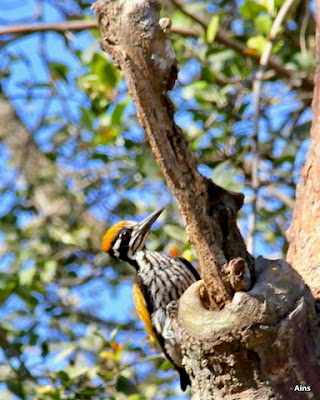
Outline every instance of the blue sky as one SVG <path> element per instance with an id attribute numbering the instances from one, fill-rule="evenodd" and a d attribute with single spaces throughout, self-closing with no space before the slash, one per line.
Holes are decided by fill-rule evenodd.
<path id="1" fill-rule="evenodd" d="M 40 35 L 31 35 L 15 42 L 7 47 L 12 56 L 18 57 L 23 53 L 29 63 L 18 61 L 9 64 L 11 75 L 5 89 L 16 108 L 21 118 L 30 130 L 34 130 L 39 121 L 43 108 L 47 106 L 45 98 L 46 88 L 39 88 L 39 99 L 30 103 L 21 97 L 25 92 L 25 87 L 30 83 L 46 81 L 48 72 L 44 67 L 39 51 L 40 43 Z M 73 288 L 74 295 L 81 298 L 83 309 L 93 310 L 100 317 L 113 320 L 120 323 L 124 322 L 133 317 L 132 282 L 128 280 L 120 284 L 116 291 L 106 288 L 103 282 L 96 280 L 82 288 Z M 50 114 L 54 115 L 65 112 L 65 105 L 76 122 L 79 116 L 79 105 L 85 104 L 85 98 L 74 83 L 78 75 L 83 72 L 83 67 L 71 52 L 65 52 L 65 44 L 62 37 L 54 33 L 47 33 L 45 41 L 45 53 L 49 54 L 51 62 L 62 62 L 67 64 L 70 69 L 69 79 L 71 84 L 58 83 L 66 98 L 66 102 L 50 101 Z M 33 0 L 0 0 L 1 5 L 0 14 L 0 23 L 7 24 L 13 23 L 23 18 L 25 22 L 29 22 L 35 14 L 37 1 Z M 88 32 L 84 32 L 76 35 L 74 40 L 70 41 L 73 51 L 90 48 L 97 49 L 98 45 Z M 35 137 L 39 146 L 43 149 L 49 146 L 48 141 L 57 127 L 54 125 L 37 131 Z M 293 105 L 289 94 L 282 106 L 273 107 L 270 112 L 270 118 L 274 124 L 275 130 L 281 122 L 279 116 L 284 109 Z M 44 21 L 48 22 L 59 21 L 63 17 L 47 2 L 42 2 L 44 9 Z M 195 62 L 189 62 L 181 72 L 180 77 L 181 82 L 187 82 L 191 74 L 196 75 L 200 66 Z M 13 297 L 0 311 L 0 321 L 9 310 L 21 307 L 18 298 Z M 267 248 L 261 239 L 261 235 L 257 235 L 256 255 L 261 254 L 266 256 L 275 249 Z M 0 156 L 0 169 L 9 171 L 6 167 L 8 159 L 8 154 L 2 146 Z M 5 213 L 12 199 L 9 195 L 1 198 L 0 214 Z M 165 190 L 159 196 L 160 205 L 171 203 L 173 198 Z M 183 111 L 177 114 L 177 120 L 182 126 L 189 124 L 189 116 Z M 0 264 L 0 271 L 6 271 L 10 266 L 10 255 Z M 15 173 L 11 171 L 12 177 L 4 173 L 0 178 L 0 186 L 12 179 Z M 128 194 L 133 201 L 139 201 L 142 193 L 133 190 Z M 201 166 L 200 170 L 204 175 L 211 177 L 212 171 L 205 166 Z M 104 219 L 103 210 L 97 208 L 93 210 L 99 218 Z M 307 142 L 305 148 L 300 151 L 298 162 L 302 162 L 306 151 Z M 118 194 L 114 193 L 108 200 L 111 204 L 116 202 Z M 5 59 L 0 60 L 0 68 L 6 65 L 9 61 Z M 112 277 L 112 269 L 106 269 L 106 277 Z M 242 232 L 246 233 L 246 221 L 241 224 Z M 264 127 L 261 126 L 261 139 L 264 140 Z M 27 361 L 32 363 L 37 359 L 35 355 Z M 279 141 L 279 153 L 285 143 Z M 309 110 L 304 117 L 307 121 L 310 117 Z M 142 134 L 138 127 L 136 132 L 130 134 Z M 26 217 L 21 217 L 20 223 L 24 223 Z M 248 106 L 247 112 L 249 116 L 252 111 Z M 138 322 L 138 326 L 142 327 L 142 323 Z M 72 94 L 69 87 L 73 87 Z M 250 195 L 250 190 L 245 193 Z M 45 330 L 40 334 L 45 335 Z M 48 363 L 53 360 L 49 358 Z"/>
<path id="2" fill-rule="evenodd" d="M 44 67 L 39 50 L 41 44 L 39 35 L 34 34 L 18 40 L 7 46 L 6 50 L 13 57 L 18 57 L 22 54 L 27 63 L 18 60 L 13 63 L 6 59 L 0 60 L 0 67 L 9 66 L 11 75 L 5 86 L 6 92 L 16 109 L 21 119 L 31 131 L 36 130 L 35 137 L 41 149 L 46 150 L 48 145 L 48 141 L 56 129 L 55 125 L 40 129 L 36 129 L 39 122 L 43 109 L 47 107 L 45 98 L 46 94 L 46 88 L 39 88 L 39 98 L 30 103 L 24 98 L 26 85 L 37 82 L 46 82 L 48 78 L 48 72 Z M 97 279 L 80 288 L 75 287 L 70 293 L 80 299 L 81 308 L 107 320 L 112 320 L 116 323 L 124 323 L 129 320 L 136 319 L 132 296 L 132 283 L 129 279 L 118 285 L 117 290 L 108 288 L 103 281 Z M 83 72 L 83 68 L 76 57 L 65 51 L 65 44 L 62 37 L 54 33 L 47 33 L 45 37 L 45 53 L 49 54 L 50 61 L 67 63 L 71 71 L 68 78 L 72 82 Z M 13 24 L 21 19 L 29 24 L 36 11 L 36 0 L 21 1 L 1 0 L 0 21 L 6 24 Z M 73 84 L 73 91 L 69 94 L 70 86 L 60 82 L 60 89 L 66 93 L 68 108 L 76 121 L 79 116 L 79 105 L 85 104 L 85 97 Z M 88 33 L 84 32 L 78 34 L 71 43 L 74 50 L 86 49 L 91 46 L 98 50 L 98 43 Z M 9 313 L 20 310 L 24 307 L 22 301 L 16 296 L 11 296 L 0 309 L 0 321 Z M 61 20 L 61 15 L 47 2 L 43 2 L 44 14 L 44 21 L 49 22 Z M 36 333 L 45 338 L 50 332 L 46 329 L 48 322 L 48 317 L 44 314 L 38 316 L 39 327 Z M 32 366 L 41 363 L 42 359 L 37 353 L 38 349 L 33 349 L 32 353 L 24 355 L 26 364 Z M 40 365 L 41 368 L 56 368 L 63 367 L 62 360 L 58 364 L 54 361 L 60 354 L 54 353 L 46 358 L 46 365 Z M 54 115 L 64 112 L 64 105 L 57 101 L 50 101 L 50 114 Z M 6 213 L 7 208 L 15 199 L 9 194 L 7 198 L 2 197 L 0 213 Z M 6 272 L 12 265 L 12 256 L 6 255 L 0 265 L 0 271 Z M 7 170 L 7 164 L 9 157 L 7 151 L 2 151 L 0 157 L 0 166 L 3 166 L 2 170 Z M 0 178 L 0 186 L 13 180 L 15 172 L 11 171 L 10 176 L 4 173 Z M 27 329 L 29 322 L 27 318 L 24 322 L 20 317 L 17 327 Z M 5 389 L 5 385 L 0 384 L 0 397 L 4 400 L 8 394 Z M 116 338 L 120 342 L 128 342 L 128 335 L 119 333 Z M 143 343 L 147 335 L 142 331 L 134 335 Z M 28 223 L 28 216 L 22 214 L 18 223 L 24 225 Z M 133 191 L 128 195 L 134 200 L 139 200 L 140 193 Z M 148 365 L 142 364 L 136 366 L 142 376 Z M 111 278 L 113 274 L 112 269 L 107 268 L 104 276 Z M 93 210 L 101 219 L 105 218 L 100 209 Z M 170 200 L 165 192 L 160 201 L 166 203 Z M 117 200 L 117 194 L 114 192 L 114 199 L 108 198 L 109 203 Z M 13 394 L 5 399 L 12 400 L 17 399 Z M 26 270 L 32 267 L 32 262 L 25 266 Z M 137 326 L 143 328 L 142 322 L 137 321 Z M 0 350 L 0 367 L 2 355 Z M 79 325 L 77 329 L 85 329 Z M 178 379 L 175 384 L 178 388 Z M 106 336 L 111 333 L 106 331 Z"/>

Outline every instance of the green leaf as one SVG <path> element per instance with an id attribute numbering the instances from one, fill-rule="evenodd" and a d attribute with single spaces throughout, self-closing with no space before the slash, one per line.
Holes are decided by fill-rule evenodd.
<path id="1" fill-rule="evenodd" d="M 297 67 L 298 65 L 299 70 L 305 71 L 309 71 L 313 69 L 314 68 L 315 62 L 314 54 L 311 54 L 313 53 L 309 51 L 304 53 L 300 52 L 296 53 L 293 57 L 293 59 L 296 63 Z"/>
<path id="2" fill-rule="evenodd" d="M 240 8 L 240 12 L 243 17 L 249 19 L 254 20 L 261 12 L 265 12 L 267 11 L 266 6 L 253 0 L 246 0 Z"/>
<path id="3" fill-rule="evenodd" d="M 167 360 L 166 360 L 162 362 L 159 368 L 159 369 L 164 371 L 168 371 L 172 369 L 172 364 Z"/>
<path id="4" fill-rule="evenodd" d="M 236 181 L 235 177 L 240 175 L 237 169 L 231 166 L 230 166 L 228 161 L 226 161 L 221 163 L 214 169 L 214 171 L 212 175 L 212 179 L 214 183 L 226 189 L 229 189 L 235 191 L 241 191 L 243 187 L 242 183 Z"/>
<path id="5" fill-rule="evenodd" d="M 67 76 L 69 72 L 69 68 L 64 64 L 56 62 L 49 62 L 48 65 L 51 75 L 54 81 L 55 80 L 59 80 L 61 79 L 67 82 Z"/>
<path id="6" fill-rule="evenodd" d="M 74 366 L 69 368 L 68 367 L 67 373 L 68 371 L 68 377 L 69 375 L 70 379 L 74 379 L 82 375 L 84 375 L 92 369 L 94 368 L 87 366 Z"/>
<path id="7" fill-rule="evenodd" d="M 96 133 L 92 142 L 93 146 L 101 145 L 105 145 L 115 143 L 115 139 L 120 135 L 120 132 L 119 128 L 110 126 L 102 125 L 100 125 Z"/>
<path id="8" fill-rule="evenodd" d="M 195 93 L 199 93 L 200 92 L 208 89 L 209 85 L 209 83 L 205 81 L 201 80 L 202 81 L 197 81 L 191 84 L 190 84 L 184 88 L 184 98 L 187 100 L 189 100 L 195 97 Z"/>
<path id="9" fill-rule="evenodd" d="M 261 4 L 265 7 L 268 12 L 270 16 L 274 16 L 276 8 L 275 0 L 261 0 Z M 283 0 L 280 1 L 283 3 Z"/>
<path id="10" fill-rule="evenodd" d="M 92 110 L 89 110 L 83 107 L 80 107 L 81 115 L 81 123 L 89 129 L 93 129 L 92 128 L 94 117 L 94 113 L 93 115 Z"/>
<path id="11" fill-rule="evenodd" d="M 22 384 L 19 380 L 16 379 L 15 381 L 11 380 L 7 381 L 6 383 L 10 391 L 21 399 L 25 399 L 25 393 Z"/>
<path id="12" fill-rule="evenodd" d="M 309 137 L 310 135 L 311 125 L 311 121 L 308 121 L 300 125 L 296 126 L 294 131 L 295 135 L 298 139 L 305 139 Z"/>
<path id="13" fill-rule="evenodd" d="M 119 83 L 120 79 L 120 73 L 112 63 L 106 59 L 104 55 L 97 53 L 95 53 L 89 65 L 92 69 L 92 73 L 105 85 L 110 89 L 115 87 Z"/>
<path id="14" fill-rule="evenodd" d="M 49 353 L 49 346 L 48 342 L 44 341 L 46 342 L 42 342 L 41 345 L 41 353 L 42 357 L 46 357 Z"/>
<path id="15" fill-rule="evenodd" d="M 34 266 L 27 268 L 20 271 L 19 272 L 19 282 L 21 286 L 29 286 L 32 284 L 36 271 L 36 267 Z"/>
<path id="16" fill-rule="evenodd" d="M 292 162 L 294 161 L 297 151 L 297 143 L 291 141 L 287 143 L 282 152 L 280 156 L 278 161 L 283 162 L 287 161 Z"/>
<path id="17" fill-rule="evenodd" d="M 126 106 L 127 105 L 122 103 L 116 105 L 113 112 L 112 111 L 111 120 L 111 124 L 114 125 L 120 125 L 122 120 L 123 113 Z"/>
<path id="18" fill-rule="evenodd" d="M 9 277 L 4 274 L 0 273 L 0 305 L 6 301 L 14 290 L 16 289 L 17 283 L 18 283 L 16 278 L 13 280 L 9 280 Z"/>
<path id="19" fill-rule="evenodd" d="M 258 33 L 264 36 L 267 36 L 269 33 L 272 25 L 272 21 L 269 15 L 263 14 L 265 15 L 260 15 L 256 17 L 254 23 Z"/>
<path id="20" fill-rule="evenodd" d="M 117 335 L 119 332 L 121 328 L 119 325 L 117 326 L 110 332 L 109 341 L 111 342 L 115 340 Z"/>
<path id="21" fill-rule="evenodd" d="M 122 375 L 120 375 L 116 383 L 116 390 L 127 395 L 129 395 L 137 393 L 137 389 L 135 385 L 128 379 Z"/>
<path id="22" fill-rule="evenodd" d="M 265 37 L 261 35 L 257 35 L 250 38 L 247 42 L 247 46 L 252 49 L 256 50 L 258 53 L 262 54 L 268 42 L 266 38 Z"/>
<path id="23" fill-rule="evenodd" d="M 69 344 L 66 348 L 56 355 L 53 361 L 53 364 L 57 364 L 62 361 L 69 357 L 75 350 L 76 348 L 77 347 L 73 344 Z"/>
<path id="24" fill-rule="evenodd" d="M 59 370 L 61 371 L 57 371 L 56 375 L 58 379 L 59 379 L 63 382 L 68 382 L 70 380 L 69 376 L 67 372 L 63 370 Z"/>
<path id="25" fill-rule="evenodd" d="M 57 267 L 57 262 L 54 260 L 48 260 L 44 262 L 44 267 L 40 274 L 40 279 L 45 283 L 47 283 L 51 281 L 55 274 Z"/>
<path id="26" fill-rule="evenodd" d="M 206 33 L 206 41 L 209 43 L 213 43 L 214 40 L 219 26 L 219 15 L 214 15 L 211 19 L 208 25 Z"/>

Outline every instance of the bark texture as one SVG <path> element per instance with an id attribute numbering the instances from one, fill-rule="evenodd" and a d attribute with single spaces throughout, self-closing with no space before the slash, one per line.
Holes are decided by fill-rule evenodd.
<path id="1" fill-rule="evenodd" d="M 310 292 L 297 273 L 286 263 L 280 260 L 272 261 L 259 257 L 256 261 L 256 283 L 250 291 L 236 293 L 231 303 L 218 312 L 205 309 L 199 299 L 202 281 L 196 282 L 184 293 L 179 302 L 179 307 L 171 308 L 172 328 L 182 344 L 183 362 L 192 382 L 192 392 L 195 398 L 206 399 L 242 400 L 287 399 L 320 399 L 320 367 L 317 361 L 319 357 L 319 346 L 315 314 L 314 300 Z M 296 384 L 311 388 L 309 392 L 294 391 Z"/>
<path id="2" fill-rule="evenodd" d="M 153 152 L 170 189 L 176 197 L 185 220 L 188 236 L 198 255 L 203 280 L 192 285 L 181 298 L 178 304 L 170 304 L 171 322 L 167 332 L 178 337 L 183 350 L 185 367 L 191 378 L 193 398 L 206 399 L 320 399 L 320 371 L 318 361 L 319 340 L 317 334 L 314 299 L 299 275 L 285 261 L 270 261 L 260 258 L 254 263 L 246 248 L 236 224 L 236 215 L 243 202 L 243 195 L 224 190 L 199 174 L 196 157 L 190 150 L 181 130 L 174 122 L 174 108 L 166 92 L 173 87 L 177 72 L 175 57 L 167 35 L 171 26 L 168 19 L 159 19 L 159 3 L 155 0 L 98 0 L 94 6 L 102 36 L 101 47 L 110 53 L 126 79 L 130 93 L 136 106 L 140 123 L 144 128 Z M 310 386 L 310 392 L 294 392 L 295 385 Z M 253 272 L 256 268 L 256 282 Z"/>
<path id="3" fill-rule="evenodd" d="M 101 47 L 109 52 L 124 75 L 136 107 L 140 124 L 144 127 L 154 155 L 164 175 L 169 187 L 178 200 L 182 214 L 185 220 L 189 239 L 196 249 L 201 270 L 207 291 L 209 308 L 222 308 L 231 299 L 235 289 L 231 283 L 232 268 L 228 268 L 228 263 L 235 258 L 243 258 L 244 272 L 243 276 L 247 277 L 252 266 L 252 258 L 248 253 L 236 224 L 236 215 L 243 203 L 243 194 L 229 192 L 217 186 L 198 172 L 196 157 L 190 150 L 181 130 L 174 122 L 174 107 L 167 94 L 167 90 L 173 87 L 177 74 L 175 55 L 167 35 L 170 30 L 170 21 L 166 18 L 159 19 L 160 4 L 155 0 L 150 1 L 140 0 L 125 1 L 99 0 L 93 5 L 98 17 L 98 24 L 102 33 Z"/>
<path id="4" fill-rule="evenodd" d="M 317 59 L 315 75 L 315 87 L 313 101 L 313 105 L 314 117 L 311 132 L 311 141 L 306 162 L 301 175 L 301 180 L 297 187 L 296 198 L 293 220 L 287 235 L 290 244 L 287 256 L 287 260 L 303 277 L 312 290 L 314 296 L 320 300 L 320 5 L 317 1 L 317 22 L 316 43 Z"/>

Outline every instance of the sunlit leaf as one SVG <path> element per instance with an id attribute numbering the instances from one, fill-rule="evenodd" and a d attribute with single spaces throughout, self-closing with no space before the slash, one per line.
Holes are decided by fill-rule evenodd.
<path id="1" fill-rule="evenodd" d="M 262 54 L 264 50 L 267 43 L 267 39 L 264 36 L 260 35 L 256 35 L 258 36 L 251 37 L 247 42 L 247 46 L 252 49 L 257 51 L 258 53 Z"/>
<path id="2" fill-rule="evenodd" d="M 20 285 L 24 286 L 22 285 L 30 286 L 33 280 L 34 276 L 36 272 L 36 267 L 34 266 L 21 270 L 19 273 L 19 279 Z"/>
<path id="3" fill-rule="evenodd" d="M 57 262 L 54 260 L 47 260 L 44 265 L 44 267 L 42 271 L 40 272 L 41 280 L 46 283 L 51 281 L 53 277 L 55 274 L 57 267 Z"/>
<path id="4" fill-rule="evenodd" d="M 270 30 L 272 25 L 272 21 L 269 15 L 267 15 L 263 14 L 265 15 L 260 15 L 256 17 L 254 23 L 257 30 L 257 32 L 266 37 L 270 32 Z"/>
<path id="5" fill-rule="evenodd" d="M 219 25 L 219 17 L 218 15 L 214 15 L 211 19 L 208 25 L 206 33 L 206 39 L 208 43 L 212 43 L 214 41 Z"/>
<path id="6" fill-rule="evenodd" d="M 254 19 L 262 12 L 268 11 L 267 10 L 264 4 L 255 0 L 246 0 L 240 7 L 240 11 L 243 17 L 250 19 Z"/>
<path id="7" fill-rule="evenodd" d="M 230 166 L 228 162 L 224 162 L 220 164 L 215 168 L 215 169 L 212 176 L 212 180 L 218 185 L 224 187 L 222 188 L 229 189 L 235 191 L 241 191 L 241 190 L 243 186 L 239 181 L 237 182 L 235 178 L 237 177 L 238 173 L 238 172 L 234 167 Z"/>

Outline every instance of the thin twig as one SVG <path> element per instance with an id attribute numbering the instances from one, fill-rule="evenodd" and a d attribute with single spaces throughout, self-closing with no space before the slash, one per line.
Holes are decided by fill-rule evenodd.
<path id="1" fill-rule="evenodd" d="M 260 65 L 253 84 L 254 117 L 254 125 L 252 139 L 252 151 L 253 157 L 252 162 L 251 185 L 253 192 L 253 198 L 251 204 L 251 211 L 248 222 L 248 229 L 247 248 L 250 253 L 254 253 L 254 237 L 256 229 L 257 208 L 259 187 L 259 125 L 261 102 L 261 92 L 263 76 L 268 65 L 274 42 L 281 30 L 281 26 L 290 8 L 296 0 L 286 0 L 280 9 L 271 27 L 269 35 L 269 39 L 260 60 Z"/>
<path id="2" fill-rule="evenodd" d="M 285 194 L 282 190 L 275 186 L 268 186 L 267 188 L 266 186 L 266 191 L 267 195 L 278 198 L 279 202 L 280 201 L 292 210 L 294 209 L 295 201 L 293 198 Z"/>
<path id="3" fill-rule="evenodd" d="M 81 321 L 83 321 L 91 323 L 95 323 L 108 329 L 113 329 L 117 324 L 116 322 L 108 321 L 100 318 L 88 312 L 85 312 L 74 307 L 67 305 L 60 300 L 59 298 L 55 298 L 54 301 L 50 296 L 46 295 L 44 296 L 45 300 L 51 305 L 55 307 L 60 309 L 63 312 L 69 315 L 78 317 Z"/>
<path id="4" fill-rule="evenodd" d="M 309 9 L 309 4 L 307 4 L 306 11 L 306 12 L 303 18 L 301 28 L 299 37 L 301 52 L 304 58 L 307 54 L 306 37 L 306 33 L 311 14 L 310 7 Z"/>
<path id="5" fill-rule="evenodd" d="M 134 366 L 138 363 L 148 362 L 157 360 L 162 359 L 165 357 L 160 353 L 156 353 L 158 354 L 142 357 L 140 358 L 119 368 L 119 372 L 123 372 L 125 370 Z"/>
<path id="6" fill-rule="evenodd" d="M 171 0 L 172 4 L 180 11 L 185 15 L 187 16 L 195 22 L 198 23 L 205 31 L 207 28 L 207 21 L 199 15 L 190 12 L 185 8 L 183 4 L 179 3 L 181 2 L 177 0 Z"/>
<path id="7" fill-rule="evenodd" d="M 76 20 L 74 21 L 61 22 L 51 23 L 47 23 L 27 24 L 7 26 L 0 28 L 0 35 L 5 35 L 18 34 L 22 35 L 39 32 L 50 31 L 60 32 L 63 33 L 67 31 L 80 31 L 97 27 L 95 20 Z"/>

